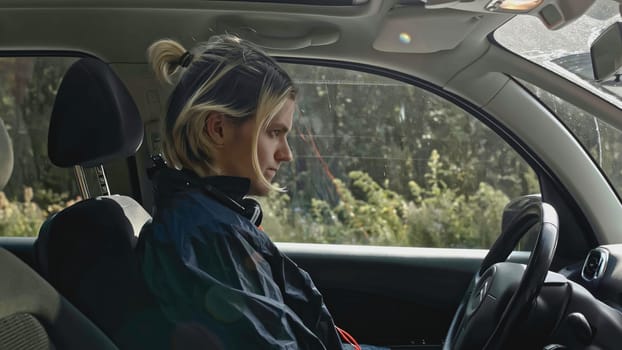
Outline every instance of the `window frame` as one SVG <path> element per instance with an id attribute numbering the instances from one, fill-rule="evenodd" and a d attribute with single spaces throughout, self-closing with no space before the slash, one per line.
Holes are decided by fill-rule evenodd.
<path id="1" fill-rule="evenodd" d="M 542 179 L 543 175 L 554 179 L 551 172 L 539 158 L 525 144 L 487 112 L 461 97 L 425 80 L 403 73 L 393 70 L 370 65 L 340 61 L 320 59 L 313 59 L 294 57 L 284 57 L 276 56 L 277 61 L 281 63 L 317 66 L 349 70 L 369 74 L 376 75 L 385 78 L 392 79 L 398 82 L 407 84 L 431 94 L 455 106 L 464 111 L 465 115 L 476 119 L 499 137 L 515 152 L 523 159 L 536 175 L 542 194 Z M 565 198 L 571 198 L 569 195 Z"/>

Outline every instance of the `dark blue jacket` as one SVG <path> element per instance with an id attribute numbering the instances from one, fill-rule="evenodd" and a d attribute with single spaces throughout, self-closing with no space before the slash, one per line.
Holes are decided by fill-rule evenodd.
<path id="1" fill-rule="evenodd" d="M 308 274 L 280 252 L 267 235 L 244 217 L 215 200 L 202 187 L 206 182 L 235 199 L 243 198 L 249 188 L 249 179 L 225 177 L 211 177 L 200 179 L 192 174 L 167 168 L 159 171 L 153 178 L 156 189 L 156 206 L 152 223 L 146 226 L 141 234 L 142 245 L 141 264 L 148 287 L 155 296 L 166 317 L 175 324 L 199 323 L 210 333 L 211 347 L 227 349 L 341 349 L 341 344 L 332 319 L 319 292 Z"/>

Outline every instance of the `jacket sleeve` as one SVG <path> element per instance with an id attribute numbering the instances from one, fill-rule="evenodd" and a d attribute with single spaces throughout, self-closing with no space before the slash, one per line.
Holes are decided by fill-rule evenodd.
<path id="1" fill-rule="evenodd" d="M 301 319 L 308 317 L 302 300 L 290 285 L 302 283 L 301 290 L 309 286 L 303 284 L 309 275 L 301 280 L 289 270 L 296 266 L 288 260 L 283 260 L 282 271 L 290 271 L 283 275 L 294 279 L 285 281 L 284 291 L 274 278 L 271 264 L 243 236 L 239 227 L 202 225 L 190 227 L 181 221 L 169 222 L 167 227 L 157 224 L 151 225 L 152 232 L 145 235 L 143 247 L 142 267 L 148 287 L 154 294 L 168 319 L 178 324 L 196 322 L 205 326 L 223 349 L 253 348 L 258 349 L 341 349 L 340 343 L 333 343 L 334 339 L 330 339 L 328 347 L 322 337 L 325 333 L 317 333 L 317 324 L 310 326 Z M 308 311 L 321 323 L 324 311 Z M 308 308 L 318 308 L 318 300 L 314 298 Z M 184 232 L 184 234 L 165 235 L 163 232 Z M 288 301 L 292 302 L 293 309 L 288 305 Z M 324 308 L 320 298 L 320 308 Z"/>
<path id="2" fill-rule="evenodd" d="M 282 288 L 285 303 L 302 319 L 306 326 L 322 339 L 327 348 L 332 348 L 341 349 L 341 341 L 336 331 L 333 319 L 325 305 L 321 294 L 314 284 L 309 274 L 305 271 L 297 266 L 291 259 L 279 252 L 278 266 L 274 266 L 274 279 Z"/>

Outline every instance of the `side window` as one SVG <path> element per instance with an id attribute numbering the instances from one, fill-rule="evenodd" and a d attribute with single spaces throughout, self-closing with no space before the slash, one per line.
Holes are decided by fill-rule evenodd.
<path id="1" fill-rule="evenodd" d="M 521 83 L 526 87 L 547 107 L 552 111 L 565 126 L 570 130 L 600 168 L 611 183 L 620 197 L 622 194 L 622 131 L 605 122 L 593 115 L 579 108 L 565 100 L 549 92 L 527 82 L 521 80 Z"/>
<path id="2" fill-rule="evenodd" d="M 500 233 L 502 210 L 512 197 L 540 192 L 536 174 L 514 150 L 484 124 L 452 103 L 418 87 L 372 74 L 336 68 L 288 64 L 287 68 L 300 90 L 298 97 L 299 109 L 289 138 L 295 160 L 278 174 L 279 185 L 287 187 L 287 194 L 275 194 L 264 201 L 264 228 L 275 241 L 406 246 L 488 248 Z"/>
<path id="3" fill-rule="evenodd" d="M 47 155 L 47 135 L 51 111 L 58 87 L 64 74 L 75 58 L 41 57 L 0 57 L 0 236 L 36 236 L 43 221 L 52 214 L 80 199 L 75 183 L 72 169 L 62 169 L 51 165 Z"/>

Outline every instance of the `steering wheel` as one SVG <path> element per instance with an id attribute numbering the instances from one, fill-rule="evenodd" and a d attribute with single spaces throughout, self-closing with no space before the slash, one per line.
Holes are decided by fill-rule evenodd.
<path id="1" fill-rule="evenodd" d="M 503 345 L 521 317 L 532 305 L 544 282 L 555 252 L 558 236 L 558 214 L 551 205 L 532 198 L 521 198 L 521 200 L 511 203 L 508 207 L 514 206 L 516 211 L 509 223 L 502 229 L 502 233 L 492 246 L 470 284 L 465 295 L 454 316 L 443 346 L 443 350 L 490 350 L 503 349 Z M 527 266 L 505 261 L 523 236 L 535 226 L 539 229 L 538 237 L 529 259 Z"/>

